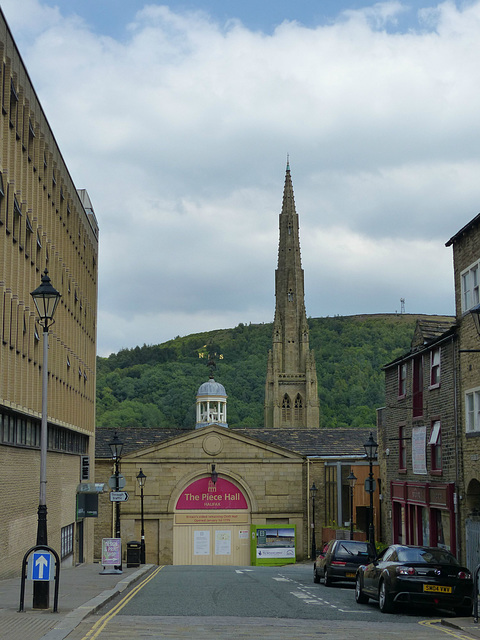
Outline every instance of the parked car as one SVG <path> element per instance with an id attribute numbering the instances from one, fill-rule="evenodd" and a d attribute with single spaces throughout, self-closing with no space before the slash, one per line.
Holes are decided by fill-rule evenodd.
<path id="1" fill-rule="evenodd" d="M 443 548 L 401 545 L 395 544 L 383 551 L 376 560 L 367 565 L 363 565 L 358 568 L 356 577 L 355 596 L 357 603 L 365 604 L 371 598 L 378 601 L 380 610 L 384 613 L 391 612 L 396 603 L 406 603 L 432 605 L 437 607 L 453 609 L 458 616 L 469 616 L 472 612 L 473 582 L 471 573 L 466 567 L 462 567 L 451 553 Z"/>
<path id="2" fill-rule="evenodd" d="M 331 540 L 325 547 L 323 551 L 318 555 L 314 564 L 314 582 L 318 584 L 323 577 L 325 586 L 330 586 L 333 581 L 355 581 L 357 568 L 362 564 L 366 564 L 375 558 L 375 551 L 373 546 L 368 542 L 349 540 Z"/>

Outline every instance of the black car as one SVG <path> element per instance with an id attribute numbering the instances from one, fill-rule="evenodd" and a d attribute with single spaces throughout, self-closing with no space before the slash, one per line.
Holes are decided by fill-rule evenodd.
<path id="1" fill-rule="evenodd" d="M 375 558 L 375 552 L 373 547 L 370 543 L 366 542 L 350 540 L 331 540 L 317 557 L 314 566 L 314 582 L 319 583 L 322 577 L 326 586 L 330 586 L 334 580 L 343 581 L 355 581 L 357 569 L 359 565 L 368 563 Z"/>
<path id="2" fill-rule="evenodd" d="M 400 545 L 396 544 L 389 547 L 373 562 L 359 567 L 356 575 L 355 598 L 358 603 L 365 604 L 371 598 L 378 601 L 380 610 L 384 613 L 391 612 L 397 603 L 432 605 L 437 607 L 453 609 L 458 616 L 469 616 L 472 612 L 473 583 L 471 572 L 466 568 L 461 566 L 453 555 L 443 548 Z"/>

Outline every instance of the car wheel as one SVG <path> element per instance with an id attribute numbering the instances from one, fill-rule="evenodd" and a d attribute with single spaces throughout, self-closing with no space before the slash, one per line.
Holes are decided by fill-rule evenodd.
<path id="1" fill-rule="evenodd" d="M 364 594 L 362 589 L 361 587 L 361 583 L 360 576 L 357 576 L 356 580 L 355 589 L 355 599 L 357 603 L 362 604 L 367 604 L 369 600 L 369 597 Z"/>
<path id="2" fill-rule="evenodd" d="M 329 574 L 327 569 L 325 569 L 324 572 L 324 583 L 326 587 L 330 587 L 332 584 L 332 580 Z"/>
<path id="3" fill-rule="evenodd" d="M 468 606 L 457 607 L 454 609 L 456 616 L 461 617 L 471 617 L 472 615 L 472 605 Z"/>
<path id="4" fill-rule="evenodd" d="M 388 591 L 384 580 L 382 580 L 379 587 L 379 608 L 382 613 L 388 613 L 392 612 L 393 608 L 393 601 L 391 596 Z"/>
<path id="5" fill-rule="evenodd" d="M 313 576 L 313 580 L 316 584 L 320 583 L 320 578 L 317 572 L 316 567 L 314 567 Z"/>

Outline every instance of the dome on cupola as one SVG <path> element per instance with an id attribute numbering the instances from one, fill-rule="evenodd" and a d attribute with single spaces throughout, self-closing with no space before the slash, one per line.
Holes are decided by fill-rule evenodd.
<path id="1" fill-rule="evenodd" d="M 226 391 L 223 385 L 217 382 L 212 378 L 200 386 L 197 393 L 197 397 L 200 396 L 211 396 L 209 395 L 223 396 L 227 397 Z"/>
<path id="2" fill-rule="evenodd" d="M 217 382 L 212 377 L 206 382 L 199 387 L 196 398 L 196 429 L 209 425 L 214 424 L 228 428 L 226 420 L 226 404 L 227 396 L 226 391 L 223 385 Z"/>

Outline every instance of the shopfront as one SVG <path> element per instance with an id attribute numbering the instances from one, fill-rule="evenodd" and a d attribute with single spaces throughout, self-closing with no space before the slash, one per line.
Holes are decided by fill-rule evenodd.
<path id="1" fill-rule="evenodd" d="M 395 480 L 392 484 L 392 516 L 393 542 L 402 544 L 425 545 L 442 547 L 456 554 L 455 514 L 454 507 L 454 483 L 442 484 L 399 482 Z"/>

